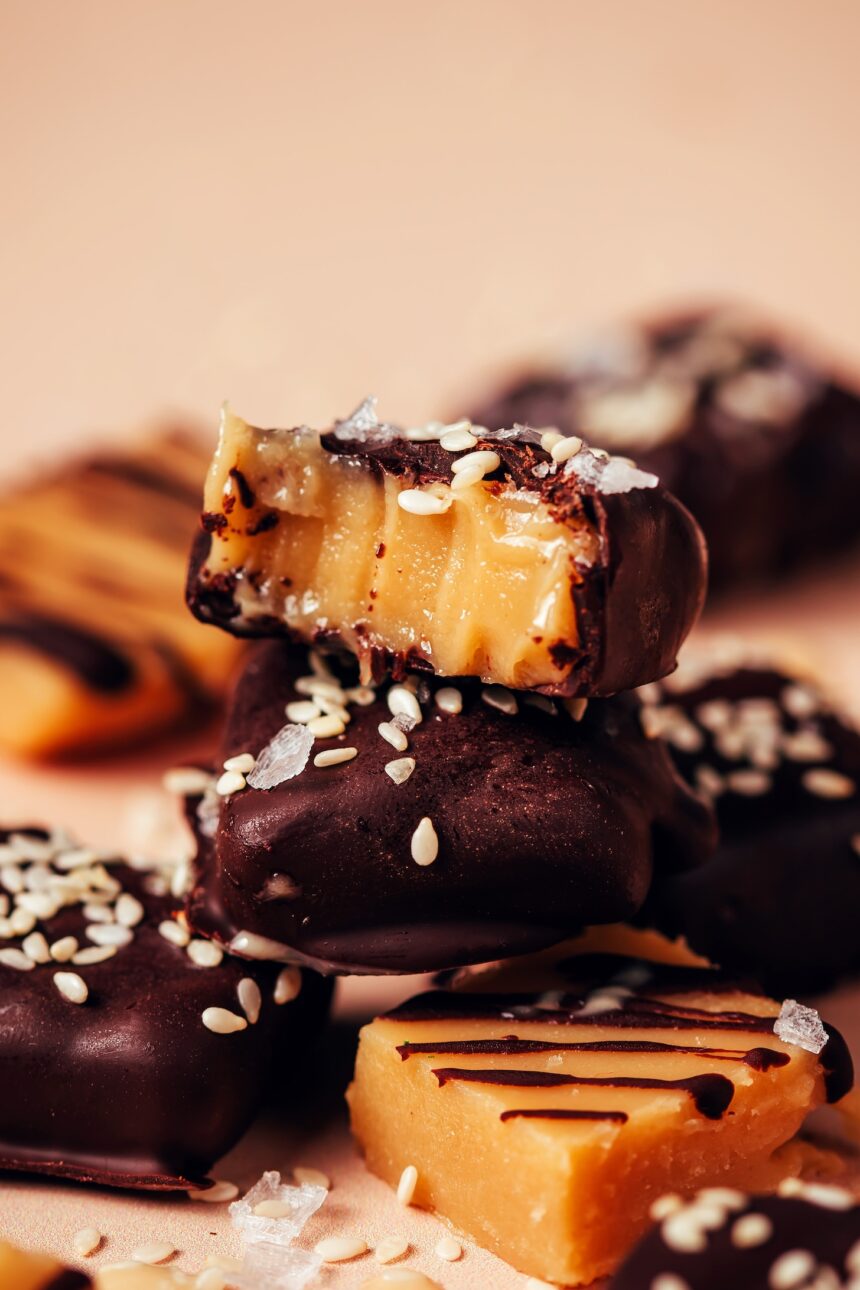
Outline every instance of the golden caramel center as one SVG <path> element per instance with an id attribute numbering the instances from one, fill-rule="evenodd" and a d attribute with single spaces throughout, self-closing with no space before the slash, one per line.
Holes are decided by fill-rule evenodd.
<path id="1" fill-rule="evenodd" d="M 206 510 L 226 518 L 227 525 L 214 534 L 206 569 L 209 574 L 232 571 L 238 574 L 236 597 L 245 619 L 272 614 L 303 637 L 330 628 L 362 659 L 376 642 L 397 651 L 413 650 L 428 660 L 438 674 L 488 676 L 516 688 L 550 684 L 563 678 L 567 665 L 554 660 L 551 648 L 559 642 L 575 647 L 579 638 L 570 583 L 578 581 L 576 562 L 593 563 L 599 542 L 591 527 L 557 523 L 535 493 L 478 482 L 456 490 L 440 484 L 412 490 L 402 479 L 374 474 L 364 463 L 326 453 L 313 431 L 259 431 L 228 415 L 206 489 Z M 406 502 L 428 513 L 405 509 L 402 495 L 409 492 Z"/>

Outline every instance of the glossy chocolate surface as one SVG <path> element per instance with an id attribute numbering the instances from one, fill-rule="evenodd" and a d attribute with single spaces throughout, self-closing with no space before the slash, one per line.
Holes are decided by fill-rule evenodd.
<path id="1" fill-rule="evenodd" d="M 179 908 L 172 896 L 152 893 L 153 875 L 108 861 L 107 872 L 144 905 L 145 915 L 133 929 L 133 939 L 104 962 L 84 966 L 69 962 L 39 963 L 28 972 L 0 963 L 0 1169 L 45 1173 L 101 1185 L 167 1190 L 202 1184 L 214 1162 L 236 1142 L 259 1106 L 273 1071 L 287 1069 L 278 1059 L 290 1051 L 290 1066 L 324 1015 L 330 989 L 317 975 L 306 973 L 296 1001 L 276 1006 L 272 996 L 279 968 L 226 957 L 215 967 L 202 967 L 158 932 L 159 922 L 175 919 Z M 237 1033 L 214 1033 L 202 1023 L 203 1010 L 214 1006 L 244 1016 L 236 991 L 243 977 L 256 982 L 263 1000 L 258 1022 Z M 91 949 L 84 907 L 74 903 L 36 924 L 50 944 L 70 935 Z M 79 974 L 90 993 L 84 1004 L 73 1004 L 59 992 L 53 977 L 59 971 Z M 22 937 L 5 938 L 2 946 L 20 950 Z M 36 842 L 48 835 L 27 829 Z M 13 835 L 0 831 L 0 845 Z"/>
<path id="2" fill-rule="evenodd" d="M 359 751 L 352 761 L 322 769 L 309 762 L 299 776 L 268 790 L 246 789 L 220 801 L 214 837 L 205 836 L 193 802 L 189 812 L 200 846 L 188 911 L 192 924 L 229 942 L 238 931 L 249 931 L 281 943 L 327 971 L 406 972 L 480 961 L 553 944 L 584 924 L 628 918 L 643 902 L 655 867 L 685 867 L 702 859 L 714 842 L 708 809 L 682 786 L 663 746 L 644 738 L 637 700 L 630 696 L 590 702 L 579 723 L 560 705 L 541 698 L 546 711 L 521 698 L 515 717 L 486 704 L 480 683 L 458 681 L 464 711 L 455 715 L 440 711 L 432 697 L 441 686 L 433 677 L 418 687 L 424 720 L 408 733 L 409 750 L 397 752 L 377 732 L 391 717 L 383 691 L 370 706 L 353 706 L 344 736 L 317 740 L 311 753 L 349 745 Z M 254 651 L 234 696 L 220 757 L 248 751 L 256 755 L 284 723 L 285 704 L 300 697 L 294 683 L 309 670 L 306 650 L 271 641 Z M 439 839 L 438 859 L 422 868 L 411 857 L 411 837 L 423 816 L 431 819 Z M 385 765 L 406 755 L 415 758 L 415 770 L 404 784 L 391 782 Z"/>
<path id="3" fill-rule="evenodd" d="M 766 667 L 750 666 L 697 683 L 690 690 L 662 690 L 656 717 L 682 774 L 692 784 L 712 794 L 721 836 L 715 855 L 693 873 L 659 873 L 642 918 L 671 935 L 684 935 L 693 949 L 729 969 L 750 974 L 776 995 L 820 989 L 860 968 L 857 912 L 860 907 L 860 734 L 837 716 L 814 689 Z"/>
<path id="4" fill-rule="evenodd" d="M 611 1281 L 611 1290 L 681 1290 L 725 1290 L 730 1285 L 742 1290 L 771 1290 L 775 1287 L 846 1287 L 855 1285 L 860 1253 L 860 1208 L 847 1193 L 828 1187 L 809 1186 L 797 1196 L 756 1196 L 715 1189 L 703 1192 L 658 1224 L 634 1248 Z"/>
<path id="5" fill-rule="evenodd" d="M 554 425 L 567 434 L 584 434 L 593 444 L 632 455 L 642 468 L 654 472 L 697 518 L 708 542 L 711 586 L 717 588 L 781 572 L 844 547 L 860 539 L 860 514 L 856 502 L 860 481 L 860 398 L 820 373 L 764 329 L 714 312 L 684 316 L 619 334 L 619 342 L 596 347 L 566 368 L 527 372 L 471 408 L 474 420 L 493 428 L 518 422 L 536 426 Z M 639 411 L 613 417 L 609 403 L 598 415 L 608 424 L 604 435 L 588 416 L 597 398 L 618 393 L 640 400 Z"/>

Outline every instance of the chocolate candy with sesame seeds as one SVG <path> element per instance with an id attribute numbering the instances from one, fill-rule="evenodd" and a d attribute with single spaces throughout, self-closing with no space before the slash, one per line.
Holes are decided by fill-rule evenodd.
<path id="1" fill-rule="evenodd" d="M 857 911 L 860 907 L 860 733 L 838 716 L 812 685 L 758 663 L 708 677 L 693 676 L 688 687 L 679 678 L 659 691 L 659 701 L 644 713 L 650 730 L 662 732 L 685 779 L 714 800 L 721 838 L 714 856 L 694 872 L 658 875 L 642 918 L 671 935 L 683 935 L 693 949 L 727 968 L 751 974 L 776 995 L 822 989 L 840 977 L 860 969 Z"/>
<path id="2" fill-rule="evenodd" d="M 506 686 L 568 696 L 606 696 L 666 675 L 698 614 L 704 593 L 706 557 L 699 529 L 681 504 L 633 463 L 582 447 L 574 456 L 520 427 L 494 434 L 482 428 L 429 426 L 404 431 L 377 421 L 370 405 L 322 435 L 309 429 L 260 430 L 227 413 L 205 493 L 204 530 L 192 554 L 187 597 L 194 614 L 239 635 L 282 636 L 306 643 L 341 643 L 359 658 L 364 681 L 416 670 L 450 676 L 475 676 Z"/>
<path id="3" fill-rule="evenodd" d="M 856 392 L 809 363 L 770 329 L 733 310 L 715 310 L 665 318 L 653 324 L 620 330 L 561 366 L 522 373 L 498 391 L 476 401 L 473 417 L 491 428 L 516 422 L 556 427 L 609 450 L 632 455 L 644 470 L 652 471 L 695 515 L 708 540 L 711 588 L 721 588 L 774 574 L 843 549 L 860 538 L 860 400 Z"/>
<path id="4" fill-rule="evenodd" d="M 680 1198 L 664 1197 L 656 1202 L 655 1214 L 663 1217 L 635 1247 L 611 1281 L 610 1290 L 722 1290 L 731 1285 L 743 1290 L 816 1290 L 833 1290 L 857 1286 L 860 1275 L 860 1206 L 850 1193 L 834 1186 L 796 1184 L 795 1195 L 759 1196 L 720 1187 L 703 1190 L 685 1204 Z"/>
<path id="5" fill-rule="evenodd" d="M 259 753 L 294 711 L 314 725 L 308 693 L 342 712 L 342 733 L 318 737 L 311 752 L 288 766 L 294 777 L 255 789 L 256 770 L 240 792 L 188 801 L 199 848 L 187 910 L 191 925 L 244 953 L 296 957 L 330 972 L 413 972 L 474 962 L 552 944 L 584 925 L 629 917 L 642 903 L 656 868 L 682 868 L 702 860 L 714 843 L 711 811 L 681 784 L 665 748 L 644 738 L 635 696 L 567 703 L 460 680 L 453 686 L 436 678 L 358 691 L 355 661 L 330 659 L 329 680 L 313 672 L 307 649 L 272 641 L 257 646 L 233 696 L 221 758 Z M 355 750 L 349 761 L 326 765 L 329 752 Z"/>
<path id="6" fill-rule="evenodd" d="M 224 955 L 210 967 L 190 958 L 176 898 L 163 894 L 164 878 L 117 861 L 105 861 L 46 831 L 28 828 L 0 832 L 0 885 L 11 912 L 3 920 L 0 964 L 0 1169 L 41 1173 L 104 1185 L 167 1191 L 205 1185 L 209 1168 L 236 1142 L 257 1109 L 280 1054 L 290 1045 L 290 1067 L 325 1012 L 331 988 L 315 973 L 293 974 L 288 1004 L 276 1003 L 279 968 L 270 964 L 252 964 Z M 173 941 L 161 934 L 163 925 L 174 928 Z M 8 925 L 20 911 L 18 934 Z"/>

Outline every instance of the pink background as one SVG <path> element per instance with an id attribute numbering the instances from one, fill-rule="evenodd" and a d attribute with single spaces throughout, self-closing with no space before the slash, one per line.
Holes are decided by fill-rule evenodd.
<path id="1" fill-rule="evenodd" d="M 4 412 L 0 472 L 14 474 L 166 412 L 182 411 L 213 425 L 224 396 L 246 417 L 266 423 L 328 422 L 374 391 L 391 418 L 409 420 L 454 407 L 461 390 L 527 355 L 565 348 L 581 328 L 680 298 L 739 295 L 808 334 L 848 367 L 860 368 L 860 91 L 857 79 L 860 7 L 848 0 L 528 0 L 438 0 L 432 5 L 376 0 L 319 5 L 282 0 L 75 0 L 6 0 L 0 11 L 0 266 Z M 218 1173 L 250 1184 L 263 1168 L 315 1163 L 331 1170 L 337 1185 L 313 1233 L 407 1234 L 421 1250 L 416 1262 L 451 1290 L 514 1290 L 524 1279 L 474 1249 L 450 1268 L 431 1255 L 442 1226 L 429 1216 L 403 1212 L 357 1162 L 335 1115 L 306 1141 L 306 1111 L 299 1107 L 299 1129 L 262 1124 Z M 224 1210 L 23 1181 L 1 1186 L 0 1233 L 68 1255 L 73 1231 L 92 1222 L 108 1234 L 104 1260 L 122 1259 L 141 1239 L 174 1239 L 186 1268 L 233 1246 Z M 188 752 L 176 746 L 93 767 L 36 771 L 0 762 L 0 816 L 64 821 L 103 845 L 131 844 L 154 803 L 161 769 Z M 719 610 L 708 623 L 781 643 L 817 666 L 860 716 L 860 570 L 852 563 Z M 359 1013 L 406 988 L 349 983 L 341 1011 Z M 331 1290 L 357 1285 L 373 1266 L 367 1260 L 325 1275 Z M 340 1065 L 332 1067 L 332 1108 L 338 1106 Z M 348 1037 L 327 1060 L 349 1063 Z M 856 1009 L 849 998 L 837 1006 L 849 1022 Z"/>

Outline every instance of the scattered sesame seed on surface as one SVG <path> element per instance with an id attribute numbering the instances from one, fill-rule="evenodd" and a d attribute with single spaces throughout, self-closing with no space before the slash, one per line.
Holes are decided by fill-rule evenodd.
<path id="1" fill-rule="evenodd" d="M 409 1250 L 409 1243 L 406 1239 L 396 1236 L 389 1236 L 383 1238 L 378 1242 L 373 1251 L 376 1262 L 383 1264 L 388 1264 L 404 1256 Z"/>
<path id="2" fill-rule="evenodd" d="M 411 857 L 418 866 L 425 867 L 434 863 L 437 858 L 440 844 L 430 817 L 422 817 L 413 833 L 411 841 Z"/>
<path id="3" fill-rule="evenodd" d="M 459 1260 L 463 1254 L 463 1248 L 457 1240 L 449 1235 L 444 1235 L 436 1244 L 434 1251 L 437 1257 L 449 1262 L 453 1262 Z"/>
<path id="4" fill-rule="evenodd" d="M 400 492 L 397 497 L 398 506 L 405 512 L 418 516 L 425 516 L 440 515 L 448 511 L 453 501 L 453 495 L 450 489 L 447 490 L 447 495 L 414 489 L 408 489 Z"/>
<path id="5" fill-rule="evenodd" d="M 335 1236 L 323 1239 L 314 1246 L 315 1251 L 325 1263 L 337 1263 L 347 1261 L 358 1257 L 366 1253 L 368 1249 L 366 1242 L 360 1238 L 344 1236 L 340 1237 Z"/>
<path id="6" fill-rule="evenodd" d="M 236 771 L 225 771 L 217 780 L 215 786 L 215 791 L 219 796 L 226 797 L 243 790 L 246 786 L 245 776 Z"/>
<path id="7" fill-rule="evenodd" d="M 237 988 L 237 996 L 240 1004 L 250 1024 L 256 1024 L 260 1015 L 262 1004 L 262 997 L 260 989 L 256 981 L 250 977 L 243 977 L 239 982 Z"/>
<path id="8" fill-rule="evenodd" d="M 239 1195 L 239 1187 L 230 1181 L 222 1180 L 216 1180 L 210 1188 L 204 1189 L 193 1189 L 187 1193 L 189 1200 L 196 1202 L 217 1203 L 225 1203 L 234 1199 Z"/>
<path id="9" fill-rule="evenodd" d="M 295 999 L 301 991 L 302 979 L 300 968 L 293 966 L 287 966 L 281 970 L 276 980 L 273 996 L 276 1005 L 283 1005 Z"/>
<path id="10" fill-rule="evenodd" d="M 295 1166 L 292 1171 L 295 1182 L 299 1185 L 306 1185 L 320 1186 L 330 1191 L 332 1186 L 330 1177 L 322 1171 L 316 1168 L 308 1166 Z"/>
<path id="11" fill-rule="evenodd" d="M 402 1172 L 396 1190 L 396 1196 L 399 1203 L 404 1206 L 412 1205 L 418 1181 L 418 1171 L 414 1165 L 407 1165 Z"/>
<path id="12" fill-rule="evenodd" d="M 54 984 L 61 995 L 70 1002 L 76 1004 L 85 1004 L 89 995 L 88 988 L 84 980 L 77 973 L 58 971 L 53 976 Z"/>
<path id="13" fill-rule="evenodd" d="M 226 1035 L 238 1032 L 246 1029 L 248 1025 L 247 1019 L 225 1008 L 212 1006 L 204 1010 L 201 1018 L 204 1026 L 215 1034 Z"/>
<path id="14" fill-rule="evenodd" d="M 804 788 L 811 794 L 824 798 L 835 799 L 845 799 L 854 795 L 857 786 L 852 779 L 834 770 L 827 768 L 820 767 L 807 770 L 801 777 Z"/>
<path id="15" fill-rule="evenodd" d="M 103 1238 L 101 1233 L 94 1227 L 87 1227 L 76 1232 L 73 1239 L 73 1247 L 77 1255 L 81 1257 L 87 1257 L 95 1253 L 101 1244 Z"/>
<path id="16" fill-rule="evenodd" d="M 314 766 L 318 768 L 331 767 L 351 761 L 358 755 L 358 749 L 353 746 L 326 750 L 315 755 L 313 759 Z"/>
<path id="17" fill-rule="evenodd" d="M 223 769 L 228 772 L 237 772 L 245 776 L 254 769 L 256 758 L 249 752 L 244 752 L 227 758 L 223 763 Z"/>
<path id="18" fill-rule="evenodd" d="M 216 943 L 200 938 L 196 938 L 191 940 L 187 946 L 186 953 L 195 965 L 206 968 L 216 967 L 223 961 L 223 950 Z"/>
<path id="19" fill-rule="evenodd" d="M 414 758 L 407 757 L 388 762 L 385 766 L 385 772 L 397 786 L 404 783 L 410 778 L 415 769 L 416 763 Z"/>
<path id="20" fill-rule="evenodd" d="M 136 1248 L 132 1253 L 131 1258 L 134 1262 L 152 1265 L 161 1264 L 172 1258 L 176 1252 L 175 1247 L 167 1242 L 151 1241 Z"/>

